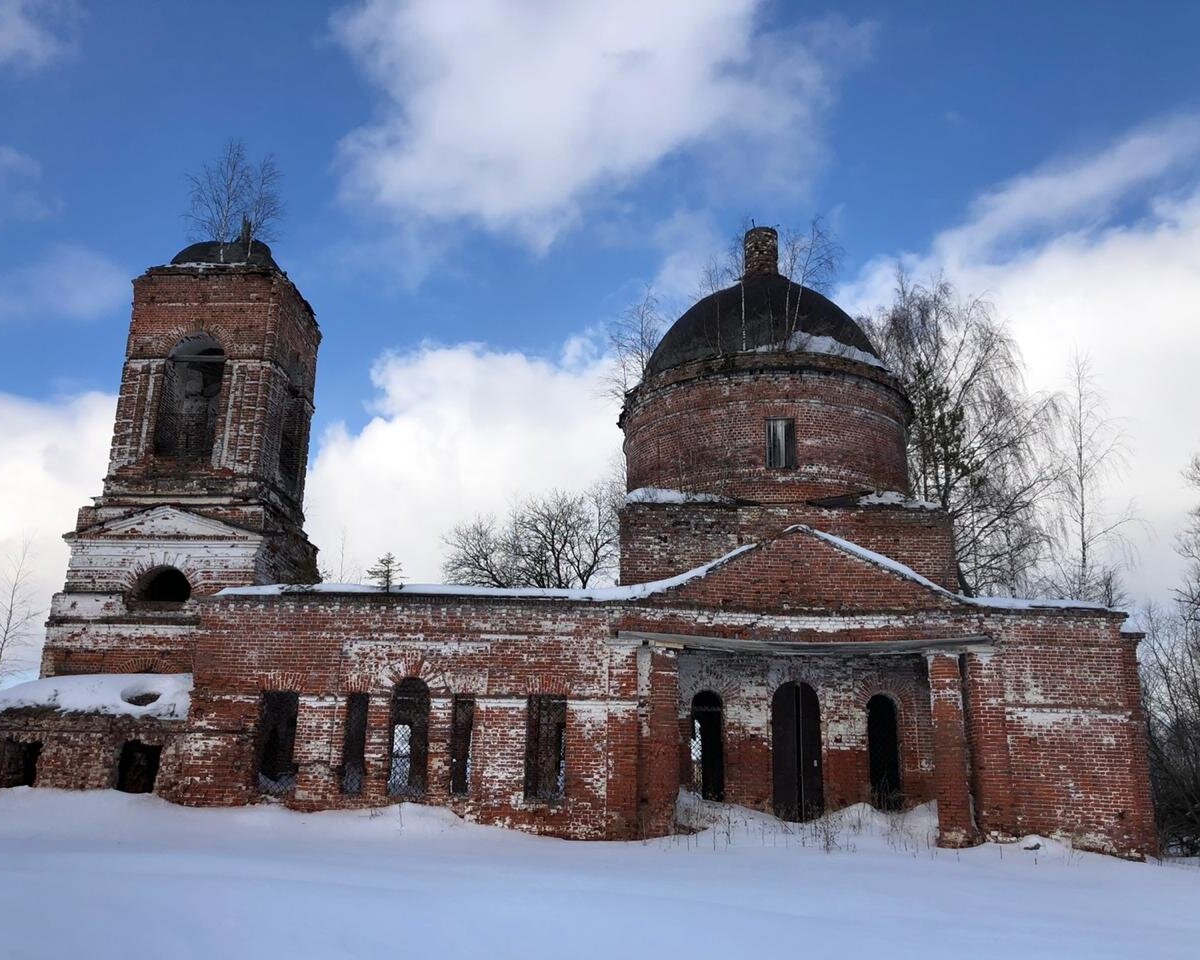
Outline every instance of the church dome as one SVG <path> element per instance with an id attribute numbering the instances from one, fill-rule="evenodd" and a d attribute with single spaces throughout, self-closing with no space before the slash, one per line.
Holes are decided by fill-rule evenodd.
<path id="1" fill-rule="evenodd" d="M 883 366 L 877 352 L 859 325 L 844 311 L 825 296 L 778 274 L 777 233 L 771 228 L 754 228 L 746 234 L 746 273 L 736 284 L 701 299 L 678 319 L 662 339 L 649 360 L 645 372 L 647 378 L 684 363 L 743 353 L 774 352 L 806 352 L 838 355 L 876 366 Z"/>
<path id="2" fill-rule="evenodd" d="M 180 251 L 171 261 L 171 265 L 198 264 L 232 264 L 265 267 L 280 270 L 272 255 L 269 245 L 257 240 L 250 240 L 248 245 L 245 239 L 239 238 L 228 242 L 206 241 L 192 244 Z"/>

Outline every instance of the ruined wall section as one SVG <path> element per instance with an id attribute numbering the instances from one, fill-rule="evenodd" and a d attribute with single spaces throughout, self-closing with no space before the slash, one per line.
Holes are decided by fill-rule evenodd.
<path id="1" fill-rule="evenodd" d="M 306 594 L 276 598 L 216 597 L 207 604 L 196 656 L 196 679 L 183 775 L 173 798 L 192 804 L 248 803 L 259 798 L 254 776 L 259 709 L 263 690 L 289 690 L 299 694 L 296 785 L 285 801 L 300 809 L 371 806 L 397 801 L 387 792 L 390 763 L 390 706 L 393 687 L 408 676 L 427 683 L 431 697 L 427 788 L 420 801 L 445 805 L 470 819 L 574 838 L 631 838 L 641 831 L 640 799 L 632 786 L 638 783 L 639 713 L 638 671 L 633 651 L 609 645 L 611 606 L 599 604 L 339 594 Z M 528 697 L 550 693 L 566 698 L 566 783 L 561 802 L 525 798 L 525 761 Z M 369 696 L 364 788 L 358 797 L 343 794 L 340 777 L 348 695 L 362 691 Z M 451 710 L 455 695 L 475 698 L 470 790 L 465 798 L 449 791 Z"/>

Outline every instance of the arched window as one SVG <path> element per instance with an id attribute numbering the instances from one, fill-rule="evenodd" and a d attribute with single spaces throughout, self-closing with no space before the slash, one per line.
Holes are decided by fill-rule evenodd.
<path id="1" fill-rule="evenodd" d="M 391 762 L 388 784 L 389 793 L 398 796 L 419 796 L 425 792 L 428 754 L 428 728 L 430 697 L 427 685 L 418 678 L 405 678 L 394 689 L 392 703 L 391 728 Z"/>
<path id="2" fill-rule="evenodd" d="M 191 597 L 191 586 L 185 575 L 176 568 L 169 566 L 159 566 L 147 571 L 139 580 L 134 590 L 134 600 L 161 603 L 184 603 Z"/>
<path id="3" fill-rule="evenodd" d="M 221 345 L 208 334 L 195 334 L 180 341 L 172 350 L 167 358 L 159 403 L 155 437 L 156 455 L 191 461 L 202 461 L 211 459 L 219 411 L 219 403 L 226 357 Z"/>
<path id="4" fill-rule="evenodd" d="M 705 800 L 720 801 L 724 800 L 724 768 L 722 726 L 722 702 L 719 695 L 711 691 L 700 691 L 692 700 L 692 736 L 691 740 L 692 782 Z"/>
<path id="5" fill-rule="evenodd" d="M 813 819 L 824 811 L 820 711 L 816 692 L 807 684 L 788 681 L 777 690 L 772 701 L 773 792 L 775 814 L 781 819 L 794 821 Z"/>
<path id="6" fill-rule="evenodd" d="M 898 810 L 903 806 L 898 723 L 896 705 L 890 697 L 883 694 L 876 694 L 867 702 L 867 732 L 871 801 L 880 810 Z"/>

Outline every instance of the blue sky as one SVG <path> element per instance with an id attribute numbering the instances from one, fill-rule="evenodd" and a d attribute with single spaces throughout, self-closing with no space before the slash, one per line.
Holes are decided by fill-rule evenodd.
<path id="1" fill-rule="evenodd" d="M 701 266 L 747 218 L 786 226 L 824 215 L 847 251 L 837 298 L 854 311 L 883 302 L 894 263 L 947 272 L 969 292 L 989 294 L 1022 343 L 1035 386 L 1053 387 L 1073 348 L 1090 351 L 1115 413 L 1128 418 L 1134 471 L 1115 495 L 1152 503 L 1147 584 L 1171 576 L 1169 541 L 1189 500 L 1177 473 L 1200 438 L 1186 423 L 1166 433 L 1150 422 L 1174 397 L 1140 388 L 1161 374 L 1154 355 L 1120 350 L 1121 320 L 1145 308 L 1144 285 L 1154 285 L 1161 334 L 1175 356 L 1196 344 L 1194 229 L 1197 218 L 1200 5 L 1180 3 L 702 3 L 344 2 L 164 3 L 0 0 L 0 322 L 7 339 L 0 386 L 12 432 L 3 453 L 40 462 L 10 480 L 9 497 L 39 498 L 0 526 L 0 540 L 33 523 L 50 582 L 62 575 L 57 535 L 99 483 L 128 319 L 129 279 L 185 246 L 186 177 L 233 136 L 278 160 L 288 212 L 275 256 L 313 305 L 323 329 L 309 514 L 327 557 L 341 530 L 360 558 L 393 547 L 420 577 L 436 576 L 438 531 L 474 509 L 498 509 L 520 489 L 575 481 L 602 468 L 619 445 L 612 408 L 593 398 L 603 347 L 595 332 L 650 283 L 682 307 Z M 486 472 L 445 438 L 450 429 L 493 458 Z M 352 486 L 368 466 L 381 474 L 368 488 Z M 450 471 L 487 474 L 446 483 Z M 31 424 L 60 437 L 50 447 Z"/>

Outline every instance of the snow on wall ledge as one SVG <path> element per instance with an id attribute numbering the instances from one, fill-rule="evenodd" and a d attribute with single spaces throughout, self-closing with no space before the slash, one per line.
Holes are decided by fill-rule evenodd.
<path id="1" fill-rule="evenodd" d="M 331 594 L 348 593 L 376 594 L 385 593 L 409 595 L 495 598 L 546 599 L 572 601 L 618 602 L 635 600 L 676 588 L 701 577 L 758 545 L 751 543 L 739 547 L 710 562 L 670 578 L 639 584 L 624 586 L 572 589 L 536 588 L 500 588 L 447 584 L 400 584 L 387 589 L 375 585 L 329 583 L 307 584 L 281 584 L 226 588 L 215 594 L 220 597 L 264 597 L 294 594 L 327 593 Z"/>
<path id="2" fill-rule="evenodd" d="M 912 510 L 936 511 L 941 509 L 940 504 L 915 498 L 911 498 L 898 491 L 876 491 L 858 498 L 856 503 L 860 506 L 892 506 Z"/>
<path id="3" fill-rule="evenodd" d="M 653 487 L 643 487 L 625 494 L 625 504 L 668 504 L 701 503 L 732 504 L 737 502 L 732 498 L 716 494 L 690 493 L 678 490 Z"/>
<path id="4" fill-rule="evenodd" d="M 60 676 L 34 680 L 0 691 L 0 711 L 21 708 L 51 708 L 63 713 L 93 713 L 162 719 L 182 719 L 188 716 L 193 679 L 192 673 L 177 674 L 101 674 Z"/>

